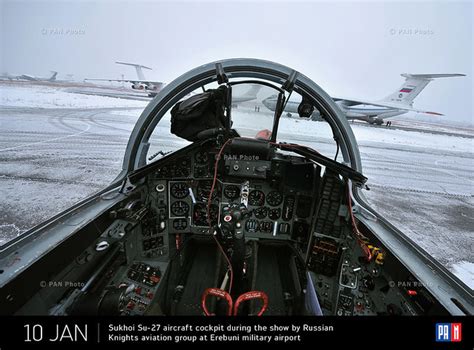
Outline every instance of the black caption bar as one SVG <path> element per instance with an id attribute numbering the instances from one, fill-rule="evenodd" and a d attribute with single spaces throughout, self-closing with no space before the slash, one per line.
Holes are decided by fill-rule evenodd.
<path id="1" fill-rule="evenodd" d="M 161 344 L 226 344 L 237 343 L 241 345 L 251 344 L 272 345 L 307 345 L 328 344 L 349 346 L 362 343 L 400 345 L 411 349 L 416 343 L 428 348 L 465 348 L 473 343 L 472 318 L 454 317 L 431 318 L 423 317 L 354 317 L 350 318 L 338 317 L 304 317 L 292 318 L 272 317 L 246 318 L 236 317 L 230 318 L 208 317 L 179 317 L 175 318 L 155 317 L 90 318 L 84 317 L 31 317 L 9 316 L 3 317 L 0 332 L 0 350 L 16 349 L 20 346 L 28 348 L 48 346 L 48 348 L 60 347 L 81 348 L 93 346 L 129 347 L 135 345 L 143 347 L 155 347 Z M 437 324 L 462 324 L 461 340 L 456 342 L 446 341 L 440 342 L 440 329 Z"/>

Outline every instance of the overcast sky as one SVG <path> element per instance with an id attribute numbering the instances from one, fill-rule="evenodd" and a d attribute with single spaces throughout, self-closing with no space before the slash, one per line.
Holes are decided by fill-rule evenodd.
<path id="1" fill-rule="evenodd" d="M 445 113 L 444 119 L 473 122 L 473 6 L 471 2 L 355 2 L 300 2 L 244 1 L 230 3 L 193 1 L 180 2 L 52 1 L 1 1 L 1 25 L 0 72 L 47 76 L 50 70 L 57 70 L 60 75 L 73 74 L 77 78 L 91 77 L 100 78 L 136 78 L 133 68 L 116 65 L 113 61 L 120 60 L 140 63 L 152 67 L 153 71 L 144 71 L 147 78 L 168 82 L 191 68 L 213 60 L 234 57 L 251 57 L 267 59 L 287 65 L 310 77 L 333 96 L 338 96 L 373 100 L 381 98 L 394 91 L 404 81 L 399 73 L 465 73 L 467 77 L 442 79 L 432 82 L 415 101 L 414 107 Z"/>

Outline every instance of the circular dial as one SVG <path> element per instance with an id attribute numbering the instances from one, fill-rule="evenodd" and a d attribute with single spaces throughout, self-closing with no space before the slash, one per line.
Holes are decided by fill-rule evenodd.
<path id="1" fill-rule="evenodd" d="M 280 192 L 276 191 L 272 191 L 267 194 L 267 203 L 271 206 L 277 206 L 281 204 L 283 200 L 283 196 Z"/>
<path id="2" fill-rule="evenodd" d="M 197 189 L 197 201 L 206 202 L 208 201 L 209 195 L 211 191 L 213 181 L 211 180 L 204 180 L 199 182 Z M 220 187 L 220 183 L 216 182 L 212 195 L 212 200 L 216 199 L 221 190 Z"/>
<path id="3" fill-rule="evenodd" d="M 254 206 L 263 206 L 265 203 L 265 195 L 262 191 L 256 190 L 254 190 L 250 192 L 248 200 L 248 204 Z"/>
<path id="4" fill-rule="evenodd" d="M 203 165 L 208 163 L 209 159 L 208 153 L 206 152 L 200 151 L 195 154 L 194 158 L 197 164 Z"/>
<path id="5" fill-rule="evenodd" d="M 186 183 L 180 182 L 182 183 L 174 183 L 171 187 L 170 192 L 171 190 L 171 195 L 176 198 L 179 199 L 185 198 L 189 193 L 189 189 Z"/>
<path id="6" fill-rule="evenodd" d="M 185 216 L 188 214 L 189 210 L 189 206 L 186 202 L 182 201 L 175 201 L 171 206 L 171 213 L 176 216 Z"/>
<path id="7" fill-rule="evenodd" d="M 199 204 L 194 205 L 193 216 L 193 224 L 196 226 L 205 226 L 205 227 L 209 226 L 209 224 L 207 218 L 207 205 L 202 203 L 197 203 Z M 213 225 L 217 223 L 218 215 L 219 210 L 217 205 L 213 204 L 211 204 L 209 212 L 210 212 L 211 224 Z"/>
<path id="8" fill-rule="evenodd" d="M 228 199 L 233 200 L 237 199 L 240 195 L 240 189 L 238 186 L 234 185 L 227 185 L 224 189 L 224 196 Z"/>
<path id="9" fill-rule="evenodd" d="M 267 216 L 268 212 L 268 207 L 258 207 L 260 208 L 256 208 L 253 212 L 256 218 L 259 219 L 263 219 Z"/>
<path id="10" fill-rule="evenodd" d="M 275 220 L 279 219 L 281 215 L 281 209 L 279 208 L 273 208 L 272 210 L 271 208 L 268 215 L 270 219 Z"/>

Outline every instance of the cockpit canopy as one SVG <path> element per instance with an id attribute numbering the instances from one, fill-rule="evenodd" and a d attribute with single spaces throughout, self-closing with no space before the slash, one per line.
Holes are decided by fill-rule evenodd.
<path id="1" fill-rule="evenodd" d="M 302 74 L 282 65 L 268 61 L 253 59 L 230 59 L 204 65 L 185 73 L 162 89 L 142 113 L 132 133 L 126 150 L 121 177 L 144 166 L 161 155 L 172 152 L 187 145 L 190 141 L 177 137 L 170 132 L 173 107 L 180 101 L 199 98 L 203 93 L 227 87 L 230 92 L 228 102 L 231 128 L 237 132 L 239 136 L 257 138 L 272 138 L 272 133 L 277 134 L 273 137 L 279 142 L 297 143 L 316 149 L 322 154 L 345 164 L 360 172 L 361 166 L 357 143 L 348 122 L 331 98 L 314 82 Z M 275 112 L 278 108 L 283 109 L 280 113 L 281 117 L 275 126 Z M 279 95 L 283 98 L 279 106 Z"/>

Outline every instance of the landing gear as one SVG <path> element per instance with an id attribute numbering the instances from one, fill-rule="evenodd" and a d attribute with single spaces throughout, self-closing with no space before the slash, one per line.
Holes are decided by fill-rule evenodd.
<path id="1" fill-rule="evenodd" d="M 383 124 L 383 120 L 379 119 L 371 119 L 367 122 L 372 125 L 377 124 L 375 125 L 381 126 Z"/>

